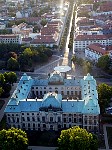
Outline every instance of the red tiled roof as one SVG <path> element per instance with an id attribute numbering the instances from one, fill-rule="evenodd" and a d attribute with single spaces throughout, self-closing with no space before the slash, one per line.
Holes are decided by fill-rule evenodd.
<path id="1" fill-rule="evenodd" d="M 103 46 L 97 43 L 93 44 L 91 44 L 87 47 L 92 50 L 100 53 L 104 55 L 105 53 L 106 55 L 107 51 L 103 49 Z"/>
<path id="2" fill-rule="evenodd" d="M 112 45 L 108 46 L 106 46 L 106 49 L 110 51 L 111 49 L 112 51 Z"/>
<path id="3" fill-rule="evenodd" d="M 100 5 L 100 11 L 112 11 L 112 2 L 108 2 L 110 1 L 106 2 Z"/>
<path id="4" fill-rule="evenodd" d="M 26 41 L 31 41 L 33 39 L 30 37 L 26 38 L 22 38 L 22 41 L 28 42 Z"/>
<path id="5" fill-rule="evenodd" d="M 43 18 L 39 17 L 29 17 L 25 19 L 29 22 L 38 22 Z"/>
<path id="6" fill-rule="evenodd" d="M 37 39 L 33 39 L 31 42 L 31 44 L 46 44 L 55 43 L 55 39 L 54 41 L 53 36 L 37 36 Z"/>
<path id="7" fill-rule="evenodd" d="M 58 24 L 56 25 L 61 24 L 62 26 L 63 22 L 56 20 L 58 21 L 52 21 L 47 24 Z"/>
<path id="8" fill-rule="evenodd" d="M 75 40 L 77 41 L 81 41 L 92 40 L 104 40 L 108 39 L 112 37 L 112 35 L 80 35 L 76 36 Z"/>
<path id="9" fill-rule="evenodd" d="M 58 31 L 57 27 L 51 27 L 47 26 L 49 27 L 45 27 L 41 29 L 41 35 L 50 35 L 56 33 L 54 32 L 58 32 Z"/>
<path id="10" fill-rule="evenodd" d="M 0 38 L 17 38 L 18 36 L 19 35 L 9 34 L 4 35 L 6 34 L 2 35 L 0 35 Z"/>

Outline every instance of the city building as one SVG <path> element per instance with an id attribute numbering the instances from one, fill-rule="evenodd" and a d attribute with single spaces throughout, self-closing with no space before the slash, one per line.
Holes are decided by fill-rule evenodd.
<path id="1" fill-rule="evenodd" d="M 24 73 L 19 82 L 17 87 L 7 105 L 5 109 L 5 113 L 7 122 L 7 125 L 14 127 L 21 128 L 25 130 L 53 130 L 57 131 L 61 129 L 64 129 L 69 128 L 73 126 L 79 126 L 86 129 L 91 132 L 98 132 L 99 128 L 99 118 L 100 110 L 98 102 L 98 94 L 96 88 L 96 80 L 89 73 L 81 79 L 77 79 L 74 77 L 68 78 L 61 73 L 57 72 L 53 72 L 55 73 L 49 74 L 47 79 L 34 79 L 29 76 L 28 77 L 26 73 Z"/>
<path id="2" fill-rule="evenodd" d="M 2 22 L 0 22 L 0 30 L 2 30 L 6 28 L 6 24 Z"/>
<path id="3" fill-rule="evenodd" d="M 3 34 L 5 35 L 0 35 L 0 43 L 14 43 L 21 44 L 21 36 L 17 34 Z"/>
<path id="4" fill-rule="evenodd" d="M 85 58 L 86 58 L 92 61 L 97 62 L 98 62 L 98 60 L 100 57 L 109 53 L 106 49 L 106 47 L 101 45 L 97 43 L 93 44 L 90 44 L 85 50 Z"/>
<path id="5" fill-rule="evenodd" d="M 15 34 L 21 34 L 21 36 L 25 38 L 25 37 L 29 37 L 29 34 L 32 33 L 33 33 L 33 28 L 35 28 L 31 25 L 27 25 L 29 24 L 22 22 L 24 23 L 22 23 L 18 25 L 13 25 L 12 28 L 12 33 Z"/>
<path id="6" fill-rule="evenodd" d="M 108 46 L 112 44 L 112 35 L 107 35 L 109 34 L 105 35 L 77 35 L 74 39 L 74 52 L 77 51 L 81 51 L 85 50 L 85 48 L 91 44 L 96 43 L 98 43 L 105 46 Z"/>

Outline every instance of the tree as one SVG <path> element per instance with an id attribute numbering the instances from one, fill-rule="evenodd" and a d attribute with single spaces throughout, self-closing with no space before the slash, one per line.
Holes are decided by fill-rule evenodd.
<path id="1" fill-rule="evenodd" d="M 3 92 L 3 88 L 1 86 L 0 88 L 0 96 L 1 96 Z"/>
<path id="2" fill-rule="evenodd" d="M 23 53 L 26 57 L 31 58 L 33 54 L 31 49 L 30 48 L 26 48 L 23 52 Z"/>
<path id="3" fill-rule="evenodd" d="M 14 58 L 12 57 L 8 59 L 7 64 L 7 69 L 10 70 L 18 70 L 19 68 L 19 66 L 18 61 Z"/>
<path id="4" fill-rule="evenodd" d="M 91 63 L 87 61 L 83 61 L 83 70 L 84 74 L 90 73 L 92 69 Z"/>
<path id="5" fill-rule="evenodd" d="M 3 74 L 0 74 L 0 86 L 3 86 L 5 83 L 5 78 Z"/>
<path id="6" fill-rule="evenodd" d="M 46 19 L 42 19 L 40 23 L 43 27 L 47 24 L 47 20 Z"/>
<path id="7" fill-rule="evenodd" d="M 8 56 L 10 59 L 11 57 L 15 59 L 17 59 L 17 54 L 14 52 L 10 52 L 9 51 Z"/>
<path id="8" fill-rule="evenodd" d="M 8 75 L 8 79 L 10 84 L 12 84 L 16 82 L 17 80 L 17 76 L 15 72 L 9 72 Z"/>
<path id="9" fill-rule="evenodd" d="M 108 70 L 110 65 L 111 60 L 110 59 L 108 55 L 105 55 L 103 56 L 98 59 L 98 64 L 97 62 L 98 67 L 99 67 L 104 70 Z"/>
<path id="10" fill-rule="evenodd" d="M 112 87 L 104 83 L 100 84 L 98 86 L 98 95 L 99 99 L 106 99 L 110 100 L 110 99 L 112 96 Z"/>
<path id="11" fill-rule="evenodd" d="M 77 59 L 75 55 L 72 55 L 71 61 L 74 63 L 75 63 Z"/>
<path id="12" fill-rule="evenodd" d="M 101 113 L 105 113 L 105 108 L 108 107 L 110 100 L 112 96 L 112 87 L 107 85 L 108 84 L 101 83 L 103 84 L 99 84 L 97 88 L 98 92 L 98 95 L 99 99 L 98 99 L 100 107 Z"/>
<path id="13" fill-rule="evenodd" d="M 39 31 L 40 33 L 41 26 L 37 25 L 35 25 L 33 29 L 33 32 L 36 33 Z"/>
<path id="14" fill-rule="evenodd" d="M 77 126 L 71 128 L 70 129 L 64 130 L 61 131 L 61 134 L 59 138 L 58 137 L 59 150 L 91 150 L 95 149 L 93 150 L 98 150 L 98 141 L 95 135 L 93 135 L 85 130 L 85 129 L 80 128 Z"/>
<path id="15" fill-rule="evenodd" d="M 20 129 L 11 128 L 11 129 L 6 130 L 4 129 L 0 131 L 0 149 L 3 150 L 27 150 L 28 145 L 28 141 L 27 134 L 23 131 Z"/>

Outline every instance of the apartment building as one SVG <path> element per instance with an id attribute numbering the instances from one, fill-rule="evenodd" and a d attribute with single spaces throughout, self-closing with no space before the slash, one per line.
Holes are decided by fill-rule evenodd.
<path id="1" fill-rule="evenodd" d="M 102 56 L 110 53 L 108 52 L 110 51 L 107 51 L 105 46 L 99 45 L 101 44 L 95 43 L 97 44 L 90 44 L 85 50 L 85 58 L 86 58 L 92 61 L 97 62 L 98 62 L 98 59 Z"/>
<path id="2" fill-rule="evenodd" d="M 17 34 L 3 34 L 5 35 L 0 35 L 0 43 L 14 43 L 21 44 L 21 36 Z"/>
<path id="3" fill-rule="evenodd" d="M 90 45 L 90 44 L 97 43 L 102 44 L 100 45 L 108 46 L 112 44 L 112 35 L 79 35 L 75 37 L 74 40 L 74 52 L 77 51 L 84 51 L 86 47 Z"/>

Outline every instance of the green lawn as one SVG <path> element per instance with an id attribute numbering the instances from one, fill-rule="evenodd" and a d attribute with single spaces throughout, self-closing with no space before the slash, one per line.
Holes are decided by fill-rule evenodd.
<path id="1" fill-rule="evenodd" d="M 0 100 L 0 110 L 2 108 L 5 102 L 4 100 Z"/>
<path id="2" fill-rule="evenodd" d="M 106 127 L 108 139 L 109 147 L 111 150 L 112 146 L 112 127 Z"/>

